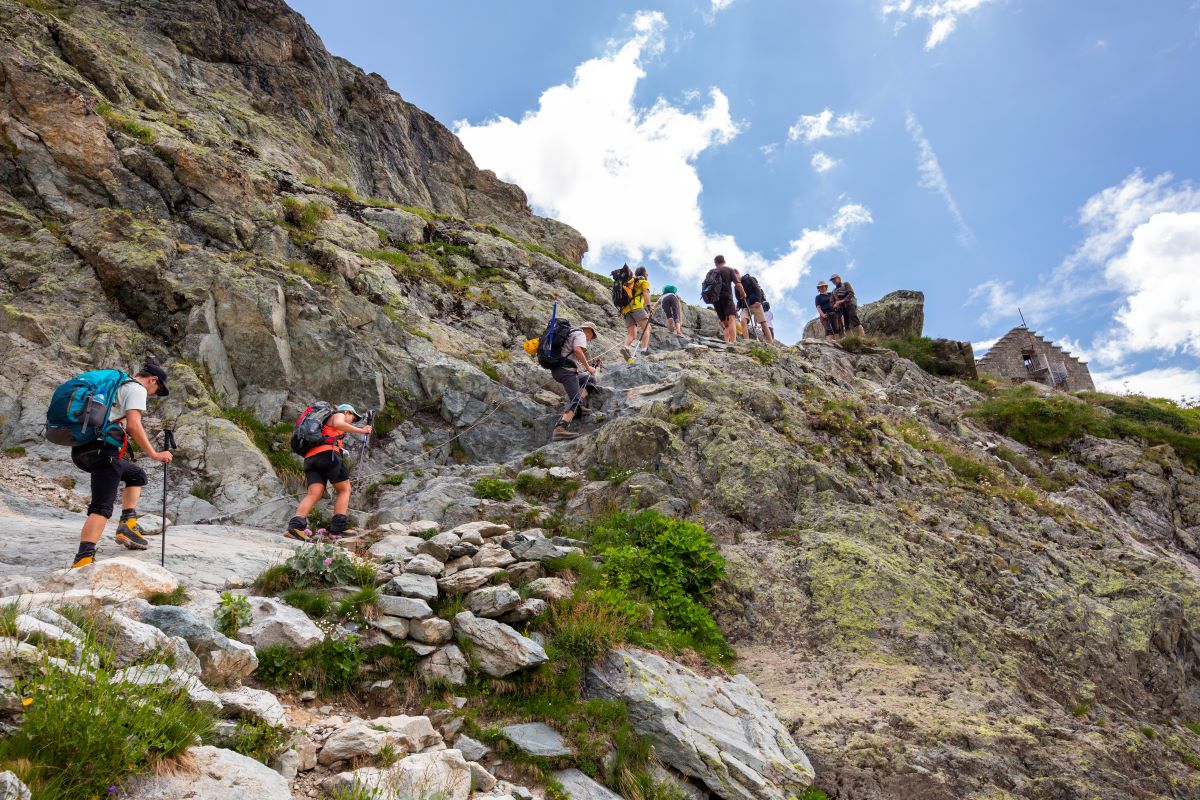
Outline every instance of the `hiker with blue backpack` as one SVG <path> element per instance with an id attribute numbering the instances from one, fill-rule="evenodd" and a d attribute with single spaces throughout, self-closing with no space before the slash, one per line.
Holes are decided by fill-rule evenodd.
<path id="1" fill-rule="evenodd" d="M 540 338 L 526 342 L 525 349 L 535 356 L 539 365 L 550 371 L 553 378 L 562 385 L 568 400 L 567 407 L 553 429 L 551 440 L 556 441 L 577 438 L 580 434 L 569 429 L 570 424 L 591 409 L 586 402 L 589 396 L 603 391 L 596 381 L 600 359 L 590 363 L 586 353 L 587 346 L 596 336 L 596 328 L 590 321 L 574 327 L 569 320 L 557 317 L 557 302 L 553 308 L 550 320 Z"/>
<path id="2" fill-rule="evenodd" d="M 138 524 L 137 504 L 147 480 L 144 470 L 126 457 L 130 438 L 150 460 L 170 464 L 173 456 L 169 450 L 156 451 L 142 424 L 142 416 L 147 410 L 148 396 L 164 397 L 169 394 L 167 372 L 155 362 L 149 361 L 133 376 L 118 370 L 97 370 L 83 373 L 57 387 L 48 409 L 45 438 L 54 443 L 71 447 L 71 459 L 75 466 L 90 475 L 91 497 L 72 569 L 94 563 L 97 544 L 113 511 L 119 484 L 124 483 L 121 501 L 122 511 L 116 534 L 117 542 L 128 549 L 147 550 L 145 532 Z"/>
<path id="3" fill-rule="evenodd" d="M 344 441 L 347 434 L 370 435 L 374 429 L 370 424 L 358 428 L 354 423 L 362 417 L 351 404 L 342 404 L 334 408 L 328 403 L 321 401 L 309 405 L 299 417 L 291 439 L 292 450 L 303 457 L 307 489 L 305 497 L 301 499 L 284 533 L 285 537 L 308 542 L 314 535 L 308 526 L 307 515 L 324 495 L 328 484 L 332 484 L 335 493 L 334 511 L 327 537 L 336 540 L 357 536 L 357 532 L 349 527 L 348 514 L 351 492 L 351 481 L 344 455 Z"/>

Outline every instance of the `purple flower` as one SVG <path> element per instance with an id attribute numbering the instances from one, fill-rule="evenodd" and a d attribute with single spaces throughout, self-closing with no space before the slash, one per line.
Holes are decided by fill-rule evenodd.
<path id="1" fill-rule="evenodd" d="M 325 566 L 330 566 L 333 562 L 334 559 L 331 557 L 329 557 L 323 560 L 325 561 L 323 562 Z"/>
<path id="2" fill-rule="evenodd" d="M 118 792 L 117 786 L 113 785 L 108 787 L 107 792 L 110 795 L 114 795 Z"/>

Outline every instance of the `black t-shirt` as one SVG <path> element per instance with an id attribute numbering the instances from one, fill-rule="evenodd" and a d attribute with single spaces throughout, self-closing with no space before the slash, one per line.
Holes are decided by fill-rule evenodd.
<path id="1" fill-rule="evenodd" d="M 734 269 L 726 265 L 715 267 L 721 279 L 721 301 L 729 302 L 734 299 L 735 293 L 733 285 L 738 279 L 738 275 Z"/>
<path id="2" fill-rule="evenodd" d="M 827 293 L 819 293 L 815 299 L 815 306 L 827 314 L 832 314 L 833 312 L 832 302 L 833 302 L 831 294 Z"/>

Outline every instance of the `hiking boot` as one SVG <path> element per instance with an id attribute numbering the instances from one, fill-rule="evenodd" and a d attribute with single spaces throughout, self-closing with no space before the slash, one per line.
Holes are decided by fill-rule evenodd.
<path id="1" fill-rule="evenodd" d="M 127 549 L 136 550 L 147 550 L 149 545 L 143 535 L 135 517 L 129 517 L 119 522 L 116 533 L 116 541 Z"/>
<path id="2" fill-rule="evenodd" d="M 86 566 L 94 563 L 95 559 L 94 554 L 87 554 L 89 555 L 78 556 L 71 566 L 72 569 Z"/>
<path id="3" fill-rule="evenodd" d="M 628 346 L 622 346 L 619 351 L 621 355 L 626 361 L 627 363 L 632 364 L 635 360 L 631 350 Z"/>
<path id="4" fill-rule="evenodd" d="M 309 542 L 313 537 L 313 532 L 306 527 L 290 526 L 284 533 L 285 537 L 303 542 Z"/>
<path id="5" fill-rule="evenodd" d="M 566 426 L 559 425 L 554 428 L 552 435 L 552 441 L 570 440 L 571 439 L 578 438 L 581 434 L 578 432 L 569 431 Z"/>
<path id="6" fill-rule="evenodd" d="M 327 532 L 327 537 L 330 541 L 335 542 L 356 537 L 359 535 L 359 531 L 350 528 L 340 531 L 333 531 L 331 530 Z"/>

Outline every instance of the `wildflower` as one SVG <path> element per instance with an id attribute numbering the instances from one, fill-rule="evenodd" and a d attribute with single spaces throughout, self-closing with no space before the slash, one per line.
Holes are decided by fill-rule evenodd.
<path id="1" fill-rule="evenodd" d="M 31 705 L 35 700 L 31 697 L 22 700 L 21 704 L 23 707 L 27 707 Z"/>
<path id="2" fill-rule="evenodd" d="M 117 786 L 113 785 L 108 787 L 107 792 L 110 795 L 114 795 L 118 792 Z"/>
<path id="3" fill-rule="evenodd" d="M 325 566 L 330 566 L 333 562 L 334 559 L 331 557 L 326 557 L 323 562 Z"/>

